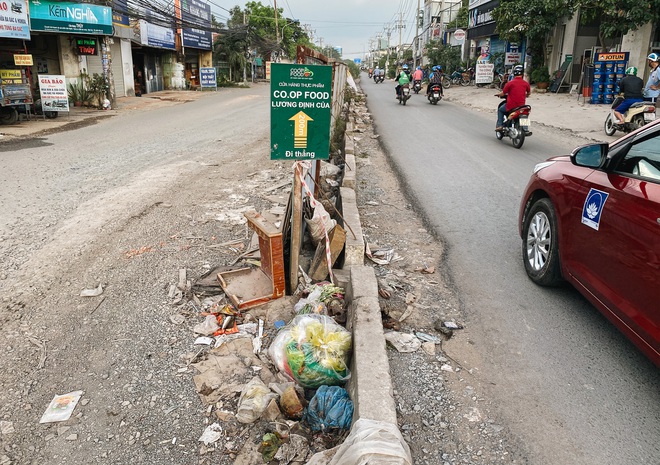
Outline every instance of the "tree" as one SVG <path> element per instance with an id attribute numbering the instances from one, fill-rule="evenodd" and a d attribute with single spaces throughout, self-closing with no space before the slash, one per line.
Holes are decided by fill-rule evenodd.
<path id="1" fill-rule="evenodd" d="M 237 5 L 230 11 L 230 16 L 227 22 L 226 28 L 221 30 L 214 44 L 213 53 L 216 61 L 224 61 L 228 63 L 230 69 L 230 73 L 236 81 L 241 76 L 247 62 L 248 42 L 248 31 L 247 26 L 243 24 L 242 12 Z"/>
<path id="2" fill-rule="evenodd" d="M 452 46 L 444 45 L 439 41 L 433 40 L 428 43 L 426 48 L 427 50 L 426 55 L 431 65 L 441 65 L 445 72 L 451 72 L 460 67 L 461 61 L 460 50 L 460 46 Z"/>
<path id="3" fill-rule="evenodd" d="M 573 16 L 575 9 L 575 4 L 573 0 L 502 0 L 499 6 L 493 10 L 493 18 L 496 22 L 496 28 L 500 37 L 511 42 L 520 42 L 526 37 L 528 41 L 528 47 L 535 51 L 532 55 L 536 65 L 545 65 L 545 51 L 549 35 L 562 18 Z M 600 0 L 588 0 L 596 2 Z"/>
<path id="4" fill-rule="evenodd" d="M 619 37 L 650 22 L 658 22 L 660 18 L 660 0 L 578 0 L 576 4 L 580 7 L 582 21 L 596 21 L 600 22 L 599 31 L 599 39 L 601 46 L 605 47 L 605 39 Z"/>

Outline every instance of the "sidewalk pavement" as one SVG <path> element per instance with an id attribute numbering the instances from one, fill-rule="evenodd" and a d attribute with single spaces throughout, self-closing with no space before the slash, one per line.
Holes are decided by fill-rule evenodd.
<path id="1" fill-rule="evenodd" d="M 90 124 L 99 119 L 120 115 L 129 111 L 146 110 L 183 103 L 196 100 L 204 96 L 206 92 L 196 91 L 162 91 L 143 95 L 142 97 L 126 97 L 118 98 L 115 107 L 110 110 L 102 110 L 78 107 L 71 107 L 69 112 L 61 112 L 55 119 L 48 119 L 41 115 L 31 115 L 28 120 L 22 113 L 18 122 L 12 125 L 0 125 L 0 142 L 32 137 L 75 128 Z"/>
<path id="2" fill-rule="evenodd" d="M 531 116 L 532 126 L 539 125 L 557 128 L 571 132 L 575 135 L 600 142 L 611 142 L 621 137 L 623 133 L 618 133 L 614 136 L 607 136 L 604 131 L 604 123 L 610 109 L 610 105 L 598 104 L 590 104 L 589 99 L 574 93 L 561 93 L 541 92 L 532 86 L 532 92 L 527 102 L 532 108 Z M 494 130 L 496 120 L 496 110 L 500 99 L 493 96 L 499 91 L 494 88 L 470 86 L 452 86 L 445 90 L 445 101 L 462 104 L 480 111 L 492 113 Z"/>

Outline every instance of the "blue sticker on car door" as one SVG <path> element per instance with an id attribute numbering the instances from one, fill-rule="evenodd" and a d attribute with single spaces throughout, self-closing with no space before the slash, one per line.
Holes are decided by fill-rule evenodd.
<path id="1" fill-rule="evenodd" d="M 608 193 L 592 188 L 589 192 L 587 196 L 583 207 L 581 221 L 584 224 L 598 231 L 601 218 L 601 215 L 606 201 L 609 195 Z"/>

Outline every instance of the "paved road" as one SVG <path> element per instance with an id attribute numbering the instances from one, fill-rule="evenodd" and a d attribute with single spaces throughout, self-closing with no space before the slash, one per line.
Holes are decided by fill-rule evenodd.
<path id="1" fill-rule="evenodd" d="M 377 85 L 365 79 L 362 84 L 378 132 L 416 204 L 448 247 L 447 266 L 466 313 L 468 331 L 475 353 L 471 359 L 503 421 L 531 452 L 531 463 L 561 465 L 643 464 L 660 463 L 660 371 L 647 360 L 587 302 L 572 288 L 550 289 L 539 288 L 526 278 L 521 262 L 520 243 L 517 231 L 517 212 L 521 194 L 534 164 L 554 154 L 564 153 L 584 141 L 538 125 L 521 150 L 514 149 L 508 142 L 497 142 L 493 132 L 497 99 L 493 98 L 493 113 L 478 112 L 444 101 L 432 107 L 422 95 L 414 95 L 405 107 L 396 103 L 392 82 Z M 465 361 L 468 354 L 453 354 Z"/>

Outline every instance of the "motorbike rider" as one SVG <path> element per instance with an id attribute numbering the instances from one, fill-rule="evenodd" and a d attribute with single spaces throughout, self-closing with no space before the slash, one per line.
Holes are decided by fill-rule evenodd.
<path id="1" fill-rule="evenodd" d="M 420 66 L 418 66 L 414 72 L 413 71 L 412 76 L 413 82 L 418 81 L 419 81 L 421 85 L 421 82 L 423 78 L 423 72 Z"/>
<path id="2" fill-rule="evenodd" d="M 408 65 L 404 64 L 401 71 L 395 79 L 399 84 L 395 87 L 396 93 L 396 98 L 398 98 L 400 94 L 402 85 L 410 83 L 411 78 L 411 74 Z"/>
<path id="3" fill-rule="evenodd" d="M 637 67 L 628 67 L 625 72 L 625 76 L 619 83 L 620 92 L 623 93 L 624 99 L 614 110 L 614 113 L 620 125 L 625 123 L 623 114 L 627 112 L 631 105 L 634 103 L 643 101 L 643 94 L 642 90 L 644 86 L 643 80 L 637 76 Z"/>
<path id="4" fill-rule="evenodd" d="M 374 76 L 374 80 L 377 80 L 379 77 L 384 75 L 384 70 L 376 66 L 373 76 Z"/>
<path id="5" fill-rule="evenodd" d="M 660 73 L 659 62 L 660 58 L 657 53 L 650 53 L 647 58 L 650 69 L 650 75 L 644 88 L 643 96 L 646 101 L 656 102 L 656 100 L 660 95 Z"/>
<path id="6" fill-rule="evenodd" d="M 523 74 L 524 70 L 522 65 L 516 65 L 513 70 L 514 77 L 511 81 L 507 82 L 501 92 L 495 95 L 499 97 L 506 97 L 506 101 L 499 105 L 498 110 L 498 114 L 496 126 L 496 131 L 501 131 L 503 128 L 504 116 L 517 107 L 525 105 L 526 99 L 531 94 L 531 87 L 529 83 L 523 79 Z"/>
<path id="7" fill-rule="evenodd" d="M 442 78 L 442 67 L 438 65 L 432 67 L 432 72 L 429 77 L 429 83 L 427 86 L 426 93 L 427 97 L 430 93 L 433 85 L 440 85 L 440 93 L 443 97 L 444 93 L 443 94 Z"/>

